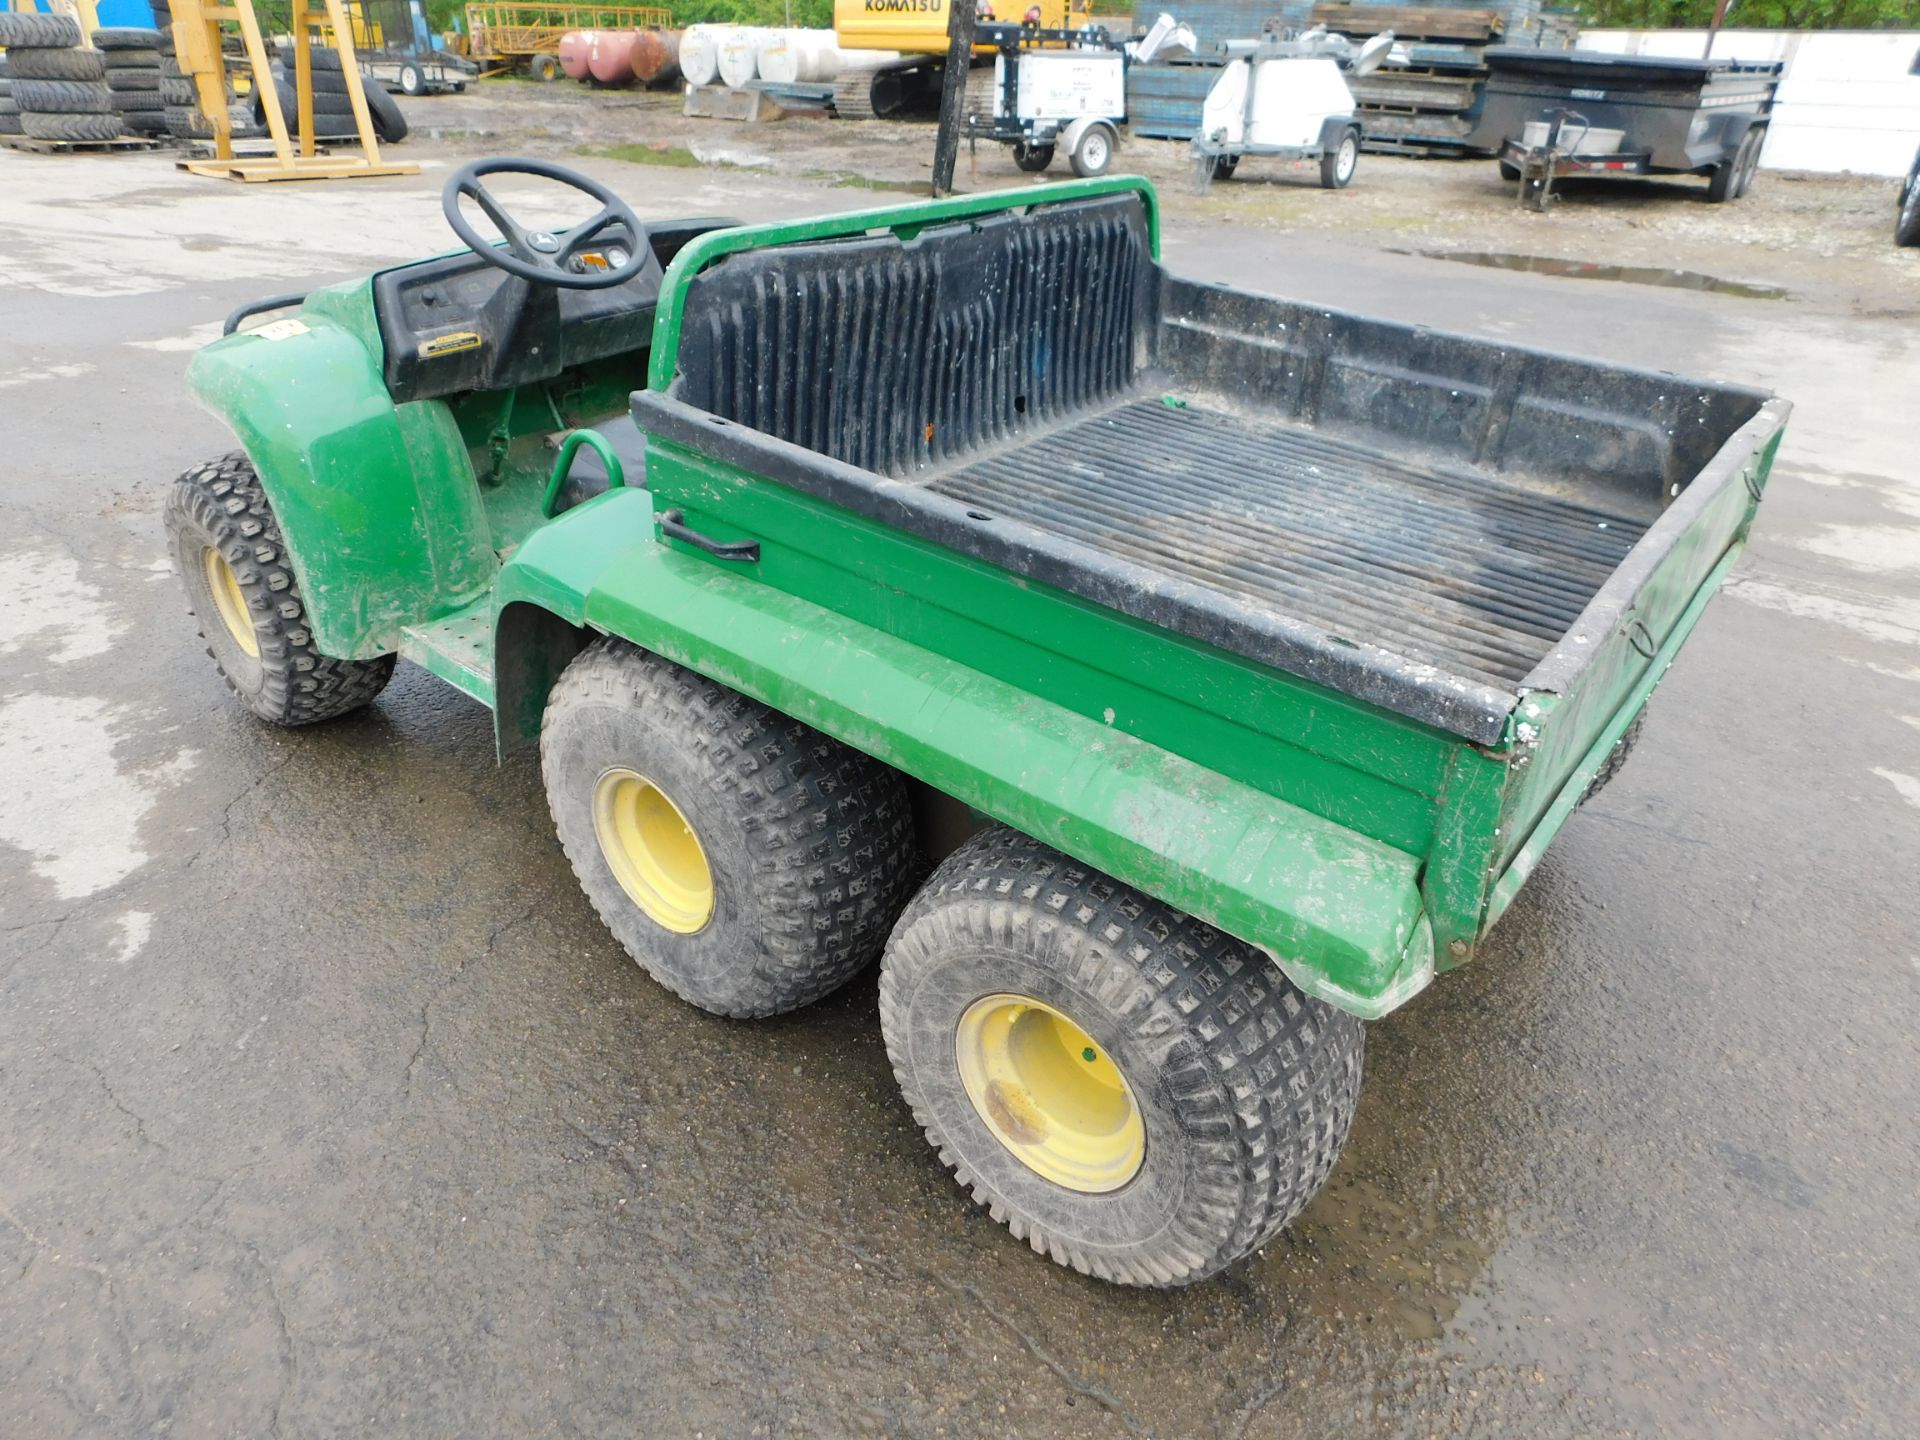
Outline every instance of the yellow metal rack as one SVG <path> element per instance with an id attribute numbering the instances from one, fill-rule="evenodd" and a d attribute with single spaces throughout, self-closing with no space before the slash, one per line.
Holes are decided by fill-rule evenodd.
<path id="1" fill-rule="evenodd" d="M 504 0 L 500 3 L 477 3 L 466 6 L 469 36 L 469 56 L 488 68 L 484 73 L 494 75 L 524 61 L 531 62 L 541 79 L 555 78 L 559 72 L 557 60 L 551 58 L 542 65 L 538 56 L 556 57 L 562 37 L 571 30 L 628 29 L 671 25 L 671 11 L 666 7 L 564 3 L 516 3 Z"/>
<path id="2" fill-rule="evenodd" d="M 323 0 L 324 9 L 312 10 L 304 0 L 295 0 L 290 20 L 299 140 L 290 137 L 271 73 L 271 59 L 251 0 L 172 0 L 173 38 L 179 66 L 194 81 L 201 111 L 213 128 L 214 157 L 181 162 L 180 169 L 249 182 L 367 177 L 418 174 L 418 165 L 383 161 L 367 103 L 344 0 Z M 272 157 L 240 159 L 234 157 L 219 26 L 225 20 L 238 25 L 273 143 Z M 362 155 L 318 155 L 315 148 L 312 50 L 318 42 L 337 53 Z"/>

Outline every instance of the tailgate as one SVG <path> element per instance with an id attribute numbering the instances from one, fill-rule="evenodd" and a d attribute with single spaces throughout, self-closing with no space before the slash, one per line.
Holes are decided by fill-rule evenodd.
<path id="1" fill-rule="evenodd" d="M 1641 539 L 1564 638 L 1529 677 L 1515 716 L 1514 755 L 1501 806 L 1491 874 L 1496 875 L 1482 927 L 1491 925 L 1513 898 L 1611 750 L 1650 696 L 1742 549 L 1791 408 L 1776 398 L 1739 429 Z"/>

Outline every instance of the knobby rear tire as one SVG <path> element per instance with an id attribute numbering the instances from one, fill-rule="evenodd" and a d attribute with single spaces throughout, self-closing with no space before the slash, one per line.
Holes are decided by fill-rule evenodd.
<path id="1" fill-rule="evenodd" d="M 974 836 L 940 866 L 897 924 L 882 964 L 880 1003 L 884 1039 L 904 1096 L 941 1160 L 980 1204 L 1039 1253 L 1087 1274 L 1125 1284 L 1168 1288 L 1204 1279 L 1259 1250 L 1302 1209 L 1324 1183 L 1348 1134 L 1362 1081 L 1364 1037 L 1359 1021 L 1298 991 L 1268 955 L 1011 830 L 997 827 Z M 1140 1169 L 1118 1189 L 1088 1194 L 1044 1178 L 999 1141 L 967 1092 L 956 1055 L 961 1019 L 975 1003 L 994 996 L 1028 997 L 1063 1014 L 1112 1060 L 1138 1102 L 1146 1133 Z"/>
<path id="2" fill-rule="evenodd" d="M 587 897 L 631 957 L 664 986 L 701 1009 L 732 1018 L 764 1017 L 800 1008 L 836 989 L 875 961 L 921 870 L 905 785 L 897 772 L 777 711 L 624 641 L 606 636 L 573 660 L 549 697 L 541 733 L 542 768 L 556 832 Z M 615 876 L 595 825 L 594 794 L 601 779 L 613 770 L 633 772 L 671 800 L 702 849 L 711 879 L 711 914 L 695 933 L 676 932 L 649 915 Z"/>

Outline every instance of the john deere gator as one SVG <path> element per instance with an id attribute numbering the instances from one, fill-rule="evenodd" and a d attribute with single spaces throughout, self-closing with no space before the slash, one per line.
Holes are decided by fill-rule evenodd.
<path id="1" fill-rule="evenodd" d="M 179 567 L 214 658 L 245 704 L 276 725 L 319 723 L 373 701 L 404 656 L 492 709 L 502 751 L 537 745 L 560 844 L 614 939 L 657 981 L 716 1015 L 758 1018 L 806 1005 L 879 963 L 879 1018 L 906 1103 L 960 1184 L 1038 1252 L 1108 1280 L 1165 1287 L 1208 1277 L 1267 1243 L 1324 1182 L 1348 1133 L 1361 1083 L 1364 1024 L 1410 1002 L 1440 973 L 1469 962 L 1575 808 L 1625 760 L 1644 707 L 1743 547 L 1788 411 L 1762 392 L 1463 337 L 1180 278 L 1161 264 L 1155 193 L 1139 179 L 1088 180 L 771 225 L 645 220 L 609 188 L 555 165 L 494 159 L 453 176 L 444 209 L 465 249 L 263 306 L 195 357 L 189 382 L 240 447 L 179 477 L 165 509 Z M 598 207 L 570 231 L 525 227 L 486 184 L 501 174 L 560 181 Z"/>

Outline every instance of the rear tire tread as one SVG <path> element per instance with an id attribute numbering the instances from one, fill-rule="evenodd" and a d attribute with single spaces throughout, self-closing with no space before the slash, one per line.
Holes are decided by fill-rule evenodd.
<path id="1" fill-rule="evenodd" d="M 911 808 L 897 772 L 770 707 L 615 637 L 602 637 L 575 658 L 549 695 L 541 731 L 542 766 L 557 834 L 586 895 L 616 938 L 649 974 L 691 1005 L 731 1018 L 757 1018 L 791 1011 L 822 998 L 874 963 L 920 872 Z M 609 871 L 589 819 L 575 824 L 572 749 L 593 714 L 643 715 L 646 737 L 668 761 L 703 776 L 709 797 L 726 813 L 745 849 L 752 880 L 711 924 L 746 927 L 759 962 L 704 994 L 671 969 L 672 947 L 706 935 L 668 937 L 640 912 Z M 654 777 L 670 791 L 676 776 Z M 648 763 L 638 752 L 627 763 Z"/>
<path id="2" fill-rule="evenodd" d="M 879 997 L 883 1032 L 902 1093 L 941 1161 L 978 1203 L 1036 1251 L 1083 1273 L 1126 1284 L 1165 1288 L 1202 1280 L 1260 1249 L 1294 1218 L 1324 1183 L 1344 1143 L 1358 1101 L 1365 1038 L 1358 1020 L 1299 993 L 1268 955 L 1014 831 L 996 827 L 974 836 L 944 862 L 899 920 L 883 963 Z M 974 1170 L 945 1136 L 941 1116 L 906 1059 L 914 969 L 935 957 L 987 945 L 1018 951 L 1021 963 L 1108 1007 L 1101 1020 L 1165 1051 L 1159 1082 L 1177 1099 L 1182 1130 L 1203 1158 L 1205 1199 L 1171 1216 L 1152 1250 L 1092 1249 L 1021 1211 L 1017 1188 L 1055 1197 L 1059 1189 L 1011 1158 L 1004 1175 L 990 1179 Z M 1129 1076 L 1138 1091 L 1149 1077 Z"/>

